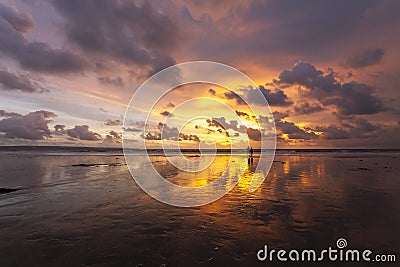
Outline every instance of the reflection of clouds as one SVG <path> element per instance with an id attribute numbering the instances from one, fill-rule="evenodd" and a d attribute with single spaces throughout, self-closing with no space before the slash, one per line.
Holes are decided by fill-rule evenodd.
<path id="1" fill-rule="evenodd" d="M 123 157 L 107 156 L 40 156 L 30 158 L 26 156 L 2 156 L 0 162 L 0 181 L 3 186 L 12 187 L 22 183 L 26 189 L 4 196 L 1 211 L 12 216 L 3 217 L 3 222 L 17 222 L 5 226 L 5 245 L 9 239 L 22 254 L 24 244 L 34 244 L 43 252 L 48 251 L 48 243 L 41 240 L 53 240 L 62 236 L 71 240 L 77 240 L 83 249 L 87 247 L 96 247 L 105 238 L 103 234 L 85 235 L 81 233 L 104 233 L 108 241 L 105 248 L 120 247 L 124 256 L 132 252 L 132 246 L 155 245 L 154 240 L 159 240 L 161 231 L 167 246 L 176 246 L 191 257 L 203 257 L 196 254 L 190 254 L 192 247 L 187 247 L 188 242 L 208 248 L 217 255 L 232 255 L 249 259 L 245 251 L 256 251 L 266 244 L 272 248 L 298 248 L 309 247 L 324 248 L 335 243 L 339 235 L 349 240 L 352 246 L 391 252 L 398 244 L 399 203 L 398 156 L 364 156 L 308 155 L 277 155 L 270 173 L 259 189 L 252 193 L 247 190 L 258 158 L 254 158 L 254 165 L 248 165 L 246 158 L 241 162 L 239 157 L 230 159 L 245 169 L 243 177 L 234 189 L 218 201 L 196 208 L 177 208 L 162 204 L 150 198 L 134 183 L 125 166 L 72 166 L 73 164 L 108 163 L 123 163 Z M 170 175 L 171 181 L 196 187 L 195 178 L 200 184 L 210 180 L 229 164 L 229 156 L 218 155 L 211 169 L 199 175 L 175 172 L 167 167 L 166 175 Z M 144 164 L 141 155 L 136 155 L 131 162 L 132 167 L 146 170 L 149 166 Z M 167 161 L 164 157 L 150 155 L 151 161 L 161 169 Z M 27 238 L 35 236 L 37 232 L 43 233 L 43 238 L 35 242 Z M 130 244 L 121 247 L 121 240 Z M 14 242 L 16 236 L 22 243 Z M 21 161 L 27 168 L 21 169 Z M 32 188 L 33 180 L 38 187 Z M 215 253 L 214 245 L 220 249 Z M 48 231 L 49 224 L 52 230 Z M 308 183 L 302 181 L 306 178 Z M 217 186 L 227 185 L 222 183 Z"/>
<path id="2" fill-rule="evenodd" d="M 360 164 L 359 158 L 347 158 L 343 159 L 328 155 L 277 155 L 272 168 L 261 188 L 250 194 L 247 192 L 255 169 L 249 164 L 242 178 L 231 192 L 220 200 L 212 204 L 214 212 L 228 211 L 237 215 L 237 210 L 244 213 L 246 217 L 240 217 L 240 225 L 234 222 L 230 223 L 239 228 L 241 232 L 247 232 L 243 225 L 251 225 L 251 229 L 264 233 L 271 239 L 280 244 L 286 240 L 290 240 L 290 246 L 306 244 L 312 239 L 316 247 L 326 245 L 330 239 L 335 240 L 337 234 L 344 233 L 352 239 L 352 243 L 361 245 L 366 242 L 388 246 L 384 240 L 388 240 L 393 229 L 382 227 L 382 218 L 386 218 L 393 223 L 400 218 L 388 218 L 388 214 L 392 214 L 395 207 L 396 183 L 393 177 L 394 173 L 389 172 L 383 176 L 374 171 L 354 171 L 355 167 Z M 370 166 L 376 164 L 383 169 L 384 160 L 377 158 L 363 159 L 361 164 Z M 361 233 L 375 231 L 369 238 Z M 388 188 L 383 192 L 383 184 Z M 371 212 L 377 215 L 371 218 Z M 202 212 L 207 212 L 206 206 Z M 252 208 L 246 209 L 247 204 Z"/>
<path id="3" fill-rule="evenodd" d="M 216 228 L 220 230 L 228 228 L 235 231 L 240 236 L 244 235 L 263 245 L 267 239 L 276 246 L 304 246 L 311 242 L 317 247 L 322 247 L 327 245 L 331 239 L 336 240 L 338 234 L 345 233 L 354 245 L 379 244 L 383 247 L 389 247 L 387 241 L 392 236 L 393 227 L 383 227 L 384 219 L 392 226 L 399 220 L 398 215 L 388 215 L 398 208 L 398 183 L 394 178 L 395 172 L 381 172 L 385 165 L 394 164 L 396 158 L 364 158 L 360 162 L 359 158 L 339 157 L 333 155 L 277 155 L 268 177 L 258 190 L 252 193 L 248 191 L 257 163 L 255 156 L 253 165 L 248 165 L 246 157 L 235 156 L 229 160 L 229 156 L 218 155 L 213 163 L 211 168 L 201 173 L 191 174 L 171 171 L 168 175 L 173 176 L 170 181 L 187 186 L 198 186 L 210 182 L 214 178 L 220 176 L 228 164 L 233 161 L 237 163 L 229 173 L 233 178 L 237 169 L 244 168 L 243 176 L 235 187 L 226 195 L 222 199 L 194 210 L 197 218 L 212 217 L 218 214 Z M 158 157 L 160 168 L 167 160 Z M 229 185 L 229 180 L 225 183 L 219 183 L 216 187 Z M 373 232 L 369 237 L 364 234 L 367 230 Z M 357 169 L 368 166 L 369 170 Z"/>

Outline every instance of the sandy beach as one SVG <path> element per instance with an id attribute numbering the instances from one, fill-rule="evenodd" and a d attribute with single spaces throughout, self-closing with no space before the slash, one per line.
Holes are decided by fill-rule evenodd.
<path id="1" fill-rule="evenodd" d="M 239 266 L 266 265 L 257 260 L 255 253 L 265 245 L 277 248 L 319 248 L 333 245 L 339 237 L 346 237 L 351 247 L 366 247 L 379 252 L 392 252 L 399 247 L 400 197 L 399 163 L 400 155 L 391 153 L 357 153 L 286 154 L 277 155 L 267 179 L 257 191 L 249 194 L 246 174 L 230 193 L 214 203 L 196 208 L 176 208 L 161 203 L 146 195 L 135 183 L 129 173 L 122 155 L 100 154 L 29 155 L 25 153 L 9 153 L 0 155 L 0 187 L 19 190 L 0 194 L 0 261 L 2 266 L 55 266 L 103 266 L 108 265 L 133 266 L 189 266 L 194 265 Z M 210 175 L 184 176 L 168 167 L 164 156 L 151 155 L 151 159 L 171 181 L 188 185 L 210 179 Z M 217 155 L 216 166 L 224 167 L 224 162 L 230 159 L 228 155 Z M 137 167 L 141 168 L 141 156 L 137 155 Z M 245 173 L 252 173 L 250 167 Z"/>

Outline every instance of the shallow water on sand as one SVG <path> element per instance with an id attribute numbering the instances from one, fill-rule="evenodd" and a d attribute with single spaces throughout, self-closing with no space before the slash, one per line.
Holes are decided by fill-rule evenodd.
<path id="1" fill-rule="evenodd" d="M 400 230 L 400 154 L 337 154 L 313 154 L 277 155 L 267 179 L 255 193 L 248 193 L 249 178 L 253 167 L 249 166 L 245 175 L 228 195 L 211 204 L 194 208 L 176 208 L 161 203 L 148 196 L 135 184 L 125 164 L 123 156 L 107 155 L 37 155 L 31 156 L 24 154 L 0 155 L 0 188 L 16 188 L 21 190 L 0 195 L 0 266 L 17 265 L 41 266 L 54 265 L 92 265 L 99 266 L 110 265 L 179 266 L 202 265 L 231 266 L 272 265 L 258 262 L 255 254 L 266 244 L 273 249 L 316 248 L 334 247 L 339 237 L 345 237 L 352 248 L 368 248 L 377 253 L 398 253 Z M 172 182 L 186 186 L 206 183 L 216 178 L 230 159 L 228 155 L 218 155 L 212 170 L 195 175 L 184 175 L 178 170 L 168 165 L 164 157 L 151 155 L 152 163 Z M 142 168 L 143 156 L 137 155 L 137 167 Z"/>

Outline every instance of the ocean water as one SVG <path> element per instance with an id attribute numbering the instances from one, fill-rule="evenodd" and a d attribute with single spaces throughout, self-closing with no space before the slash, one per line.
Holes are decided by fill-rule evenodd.
<path id="1" fill-rule="evenodd" d="M 279 262 L 259 262 L 255 254 L 266 245 L 274 249 L 326 248 L 330 246 L 335 247 L 337 238 L 345 238 L 350 248 L 367 248 L 376 253 L 399 255 L 400 217 L 400 154 L 396 152 L 356 151 L 316 151 L 309 153 L 294 151 L 277 154 L 267 178 L 260 188 L 251 194 L 248 190 L 249 182 L 254 166 L 248 166 L 243 177 L 230 193 L 217 201 L 204 206 L 192 208 L 179 208 L 160 203 L 143 192 L 135 183 L 128 170 L 123 156 L 109 151 L 63 151 L 47 151 L 36 153 L 7 150 L 0 153 L 0 188 L 20 189 L 16 191 L 0 194 L 0 266 L 166 266 L 272 266 Z M 232 159 L 228 154 L 218 154 L 211 169 L 194 175 L 188 175 L 171 166 L 164 156 L 155 154 L 150 156 L 155 167 L 171 182 L 186 186 L 203 184 L 212 181 Z M 147 170 L 142 155 L 134 155 L 137 168 Z M 323 266 L 337 266 L 338 263 L 325 262 Z M 247 165 L 247 158 L 243 155 L 241 159 Z"/>

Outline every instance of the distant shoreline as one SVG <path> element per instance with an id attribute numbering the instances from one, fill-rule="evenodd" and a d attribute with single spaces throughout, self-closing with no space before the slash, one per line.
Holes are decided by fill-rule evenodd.
<path id="1" fill-rule="evenodd" d="M 123 154 L 124 150 L 122 148 L 108 147 L 83 147 L 61 146 L 0 146 L 0 152 L 52 152 L 75 153 L 73 152 L 82 153 L 118 153 Z M 364 148 L 363 149 L 355 148 L 295 148 L 291 149 L 285 148 L 280 149 L 276 149 L 275 153 L 277 154 L 294 153 L 292 154 L 301 153 L 400 153 L 400 149 L 380 149 L 372 148 L 368 149 Z M 238 154 L 247 153 L 245 149 L 237 149 L 233 150 L 227 149 L 218 149 L 217 153 L 221 154 L 228 153 Z M 125 151 L 135 154 L 141 154 L 146 151 L 142 149 L 125 149 Z M 200 153 L 199 149 L 182 149 L 182 153 Z M 163 149 L 147 149 L 147 153 L 153 154 L 162 153 Z M 180 152 L 177 150 L 170 150 L 166 149 L 167 152 L 175 153 Z M 204 153 L 213 153 L 214 150 L 210 150 L 204 149 Z M 260 149 L 254 149 L 254 153 L 260 153 Z M 264 150 L 265 154 L 274 150 Z"/>

